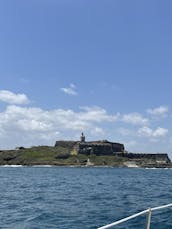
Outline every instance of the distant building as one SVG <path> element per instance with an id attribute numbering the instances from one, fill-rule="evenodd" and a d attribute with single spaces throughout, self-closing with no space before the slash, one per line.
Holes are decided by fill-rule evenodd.
<path id="1" fill-rule="evenodd" d="M 80 138 L 81 143 L 82 142 L 85 142 L 85 137 L 83 131 Z"/>
<path id="2" fill-rule="evenodd" d="M 81 132 L 80 141 L 66 141 L 62 140 L 60 141 L 56 141 L 55 146 L 56 147 L 63 147 L 67 149 L 73 155 L 81 154 L 88 155 L 104 156 L 107 155 L 114 155 L 126 158 L 130 161 L 124 166 L 133 166 L 133 165 L 141 167 L 161 167 L 163 168 L 171 165 L 171 161 L 167 154 L 157 153 L 153 154 L 137 153 L 128 153 L 125 149 L 123 144 L 112 142 L 107 141 L 109 140 L 90 141 L 86 141 L 86 138 L 83 132 L 82 134 Z M 86 165 L 87 166 L 91 166 L 92 164 L 89 158 L 88 159 Z"/>
<path id="3" fill-rule="evenodd" d="M 119 153 L 124 153 L 125 149 L 123 144 L 112 142 L 110 142 L 106 140 L 95 141 L 91 141 L 87 142 L 85 136 L 83 132 L 80 137 L 80 141 L 56 141 L 55 147 L 56 146 L 63 146 L 61 147 L 69 146 L 71 149 L 72 150 L 76 152 L 76 153 L 88 155 L 92 154 L 99 155 L 113 155 Z"/>

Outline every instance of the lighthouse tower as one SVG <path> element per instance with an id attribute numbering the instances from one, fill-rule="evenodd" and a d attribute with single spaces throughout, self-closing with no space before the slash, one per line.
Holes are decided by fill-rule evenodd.
<path id="1" fill-rule="evenodd" d="M 85 142 L 85 137 L 83 131 L 81 134 L 80 140 L 81 142 Z"/>

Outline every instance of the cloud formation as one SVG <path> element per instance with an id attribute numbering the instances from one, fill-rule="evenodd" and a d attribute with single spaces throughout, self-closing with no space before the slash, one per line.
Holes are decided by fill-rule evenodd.
<path id="1" fill-rule="evenodd" d="M 28 97 L 24 94 L 16 94 L 12 92 L 4 90 L 0 90 L 0 101 L 9 103 L 5 109 L 6 110 L 0 112 L 0 149 L 13 148 L 17 146 L 47 145 L 53 145 L 57 139 L 71 139 L 75 140 L 79 138 L 81 132 L 84 131 L 90 139 L 100 139 L 107 138 L 113 141 L 118 141 L 126 145 L 127 150 L 143 149 L 150 150 L 152 145 L 152 151 L 157 147 L 163 149 L 162 143 L 170 139 L 170 129 L 163 128 L 160 117 L 168 112 L 168 107 L 162 106 L 158 108 L 147 110 L 147 116 L 144 116 L 145 114 L 135 112 L 126 114 L 121 114 L 118 112 L 115 114 L 111 114 L 104 108 L 96 106 L 88 106 L 80 107 L 79 110 L 67 109 L 59 109 L 61 108 L 47 110 L 38 107 L 24 106 L 22 105 L 29 103 Z M 77 88 L 72 84 L 69 86 L 74 90 Z M 169 116 L 163 116 L 168 118 Z M 155 125 L 157 121 L 157 127 Z M 152 129 L 152 123 L 154 126 Z M 161 139 L 161 144 L 159 143 Z"/>
<path id="2" fill-rule="evenodd" d="M 17 105 L 25 104 L 29 103 L 29 100 L 25 94 L 16 94 L 10 91 L 6 90 L 0 90 L 0 101 L 5 102 L 11 104 L 19 104 Z"/>
<path id="3" fill-rule="evenodd" d="M 78 95 L 77 91 L 76 90 L 76 86 L 74 84 L 70 84 L 70 86 L 65 88 L 60 88 L 60 90 L 66 94 L 70 95 L 74 95 L 72 96 L 77 95 Z"/>
<path id="4" fill-rule="evenodd" d="M 168 113 L 169 109 L 167 106 L 160 106 L 160 107 L 152 109 L 148 109 L 147 112 L 149 114 L 156 116 L 160 116 L 164 115 Z"/>
<path id="5" fill-rule="evenodd" d="M 2 142 L 6 143 L 10 139 L 10 143 L 15 146 L 20 145 L 46 144 L 50 144 L 50 141 L 53 142 L 60 136 L 61 137 L 65 136 L 68 138 L 72 138 L 76 133 L 80 134 L 81 131 L 86 131 L 92 135 L 99 135 L 104 133 L 102 128 L 97 124 L 105 122 L 113 122 L 117 117 L 110 115 L 103 109 L 99 107 L 88 107 L 76 112 L 72 110 L 58 109 L 48 111 L 40 108 L 30 107 L 23 107 L 15 105 L 9 105 L 4 112 L 0 112 L 0 135 L 1 141 L 0 146 L 3 147 Z"/>
<path id="6" fill-rule="evenodd" d="M 141 114 L 134 112 L 136 113 L 132 113 L 123 115 L 122 119 L 120 119 L 124 122 L 135 125 L 144 125 L 148 123 L 150 121 L 146 118 L 144 118 Z"/>
<path id="7" fill-rule="evenodd" d="M 159 127 L 155 129 L 154 130 L 148 127 L 144 126 L 145 127 L 140 128 L 138 131 L 139 136 L 148 137 L 157 138 L 161 137 L 165 137 L 168 133 L 168 129 L 163 128 Z"/>
<path id="8" fill-rule="evenodd" d="M 119 116 L 119 114 L 115 115 L 109 115 L 105 109 L 95 106 L 91 107 L 82 107 L 79 109 L 83 110 L 80 114 L 80 116 L 78 118 L 82 120 L 92 121 L 96 122 L 100 122 L 105 121 L 112 122 L 117 120 Z"/>

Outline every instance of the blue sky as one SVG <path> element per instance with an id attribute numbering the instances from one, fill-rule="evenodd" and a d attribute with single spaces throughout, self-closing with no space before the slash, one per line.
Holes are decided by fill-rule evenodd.
<path id="1" fill-rule="evenodd" d="M 171 12 L 172 2 L 167 0 L 163 1 L 111 0 L 79 1 L 59 0 L 42 0 L 18 1 L 7 0 L 0 2 L 0 115 L 0 148 L 13 148 L 20 145 L 28 146 L 44 144 L 53 145 L 56 139 L 78 139 L 81 131 L 85 132 L 88 139 L 106 139 L 124 143 L 127 150 L 135 152 L 170 152 L 172 143 L 172 132 L 171 125 L 172 113 L 171 109 L 172 105 L 171 99 L 172 95 L 171 87 L 172 83 L 172 16 Z"/>

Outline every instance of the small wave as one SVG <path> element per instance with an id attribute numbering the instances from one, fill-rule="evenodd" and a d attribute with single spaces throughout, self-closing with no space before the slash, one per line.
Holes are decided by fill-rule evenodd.
<path id="1" fill-rule="evenodd" d="M 168 167 L 164 168 L 157 168 L 155 167 L 151 168 L 147 167 L 144 169 L 155 170 L 160 170 L 164 169 L 162 170 L 166 169 L 164 170 L 168 169 L 172 169 L 172 168 L 166 168 Z"/>
<path id="2" fill-rule="evenodd" d="M 31 166 L 34 167 L 55 167 L 52 165 L 33 165 L 35 166 Z"/>
<path id="3" fill-rule="evenodd" d="M 3 165 L 1 166 L 0 167 L 24 167 L 21 165 Z"/>

